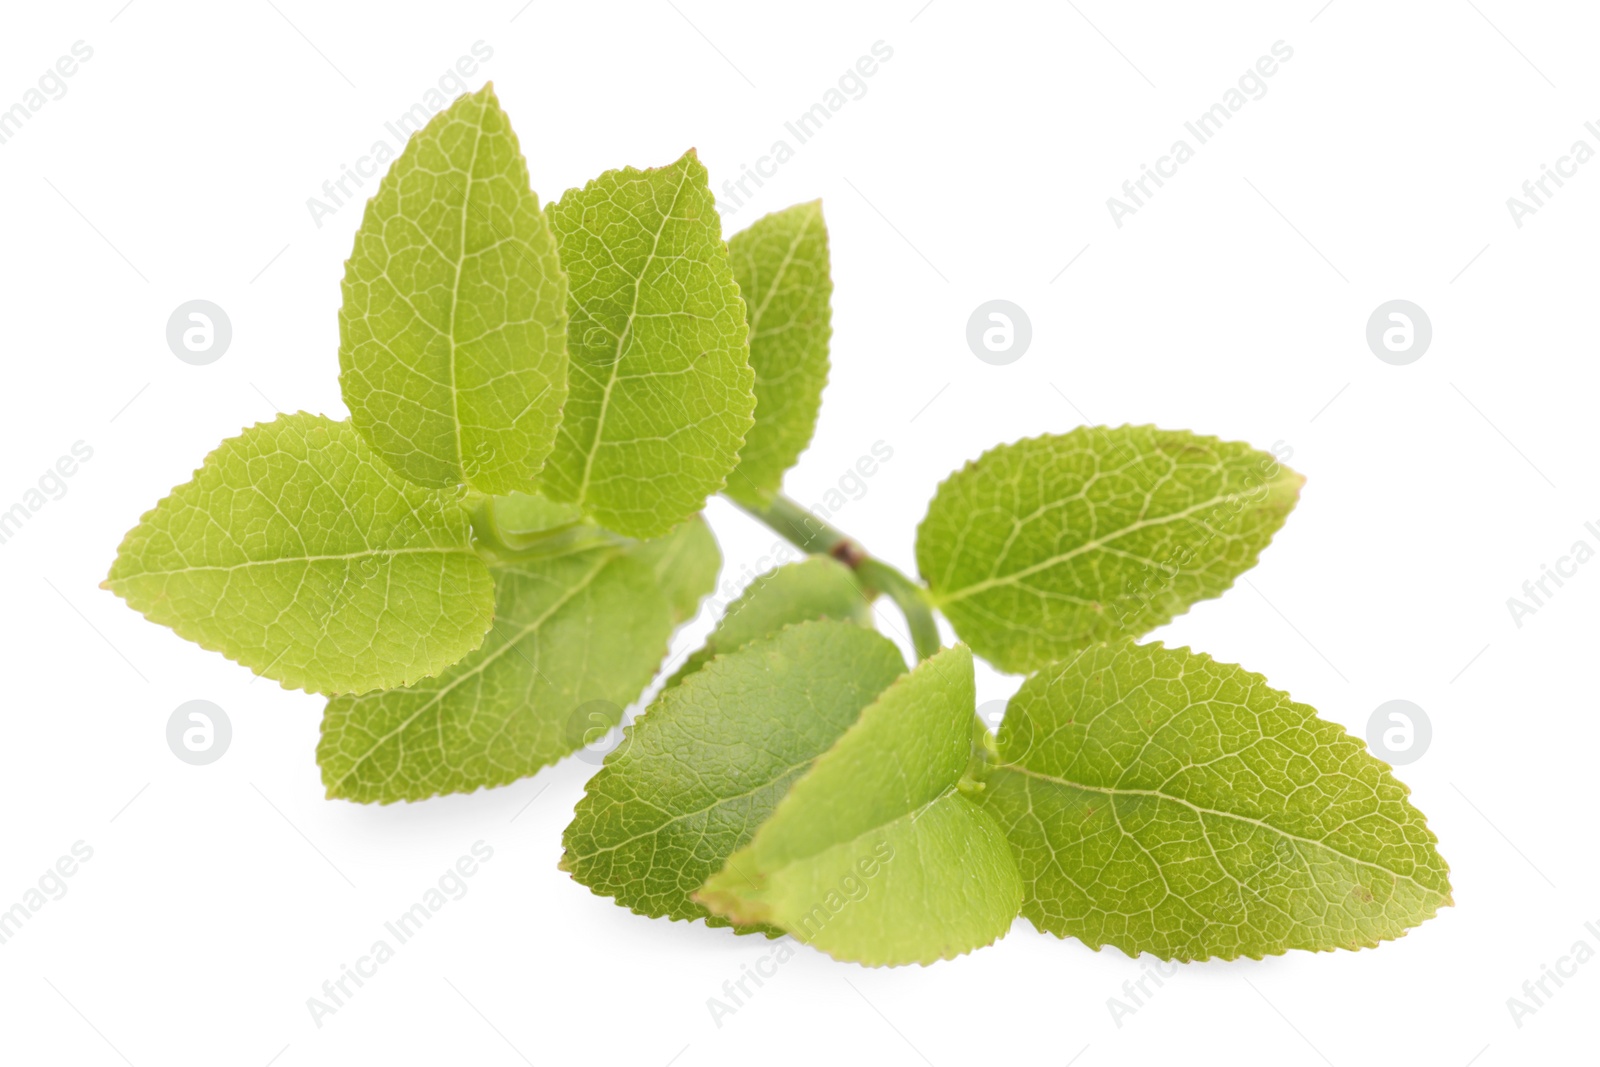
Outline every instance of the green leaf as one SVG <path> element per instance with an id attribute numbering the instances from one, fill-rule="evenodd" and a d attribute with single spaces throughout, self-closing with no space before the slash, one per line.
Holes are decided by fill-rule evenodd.
<path id="1" fill-rule="evenodd" d="M 811 442 L 828 375 L 831 326 L 830 297 L 832 290 L 827 232 L 820 201 L 812 201 L 765 216 L 728 240 L 728 248 L 749 321 L 749 359 L 755 374 L 755 421 L 740 451 L 739 465 L 728 480 L 729 495 L 742 500 L 764 500 L 779 489 L 784 474 Z"/>
<path id="2" fill-rule="evenodd" d="M 695 616 L 704 597 L 714 589 L 722 560 L 716 540 L 702 516 L 697 514 L 670 535 L 640 543 L 634 554 L 637 559 L 651 567 L 654 581 L 666 598 L 676 626 Z"/>
<path id="3" fill-rule="evenodd" d="M 877 633 L 840 621 L 803 622 L 713 661 L 660 696 L 591 779 L 564 836 L 563 868 L 582 884 L 641 914 L 685 920 L 706 917 L 709 925 L 729 925 L 689 898 L 768 817 L 791 784 L 846 731 L 866 706 L 904 670 L 904 663 L 895 645 Z"/>
<path id="4" fill-rule="evenodd" d="M 495 539 L 511 548 L 522 548 L 552 533 L 583 522 L 585 517 L 575 504 L 553 502 L 540 494 L 518 492 L 490 498 L 486 501 L 493 524 Z"/>
<path id="5" fill-rule="evenodd" d="M 538 494 L 513 493 L 504 495 L 478 498 L 473 509 L 473 523 L 480 554 L 492 560 L 525 560 L 537 557 L 562 557 L 581 550 L 608 547 L 622 547 L 635 542 L 587 519 L 575 505 L 552 501 Z"/>
<path id="6" fill-rule="evenodd" d="M 987 779 L 983 805 L 1006 828 L 1027 890 L 1022 913 L 1041 930 L 1088 943 L 1184 960 L 1280 954 L 1290 949 L 1357 949 L 1398 937 L 1451 903 L 1448 869 L 1422 816 L 1407 800 L 1408 790 L 1360 742 L 1245 669 L 1182 649 L 1121 643 L 1095 647 L 1028 680 L 1010 703 L 999 733 L 997 766 Z"/>
<path id="7" fill-rule="evenodd" d="M 739 649 L 751 641 L 774 633 L 792 623 L 817 619 L 833 619 L 865 626 L 871 623 L 871 604 L 849 568 L 829 557 L 817 556 L 776 568 L 756 578 L 730 606 L 702 647 L 690 656 L 667 684 L 672 686 L 699 669 L 714 656 Z"/>
<path id="8" fill-rule="evenodd" d="M 1024 888 L 1001 827 L 959 788 L 971 760 L 975 698 L 972 654 L 964 645 L 938 652 L 888 688 L 790 790 L 747 846 L 732 855 L 695 898 L 736 924 L 773 924 L 836 958 L 875 966 L 933 962 L 961 955 L 1002 937 L 1018 914 Z"/>
<path id="9" fill-rule="evenodd" d="M 715 540 L 702 516 L 696 514 L 678 528 L 677 534 L 640 542 L 606 529 L 585 518 L 575 504 L 554 502 L 536 494 L 519 493 L 483 498 L 473 512 L 480 554 L 496 559 L 524 561 L 543 556 L 564 556 L 580 550 L 604 547 L 632 547 L 635 557 L 650 566 L 656 583 L 666 596 L 677 624 L 697 614 L 701 600 L 713 588 L 722 560 Z"/>
<path id="10" fill-rule="evenodd" d="M 1005 671 L 1026 672 L 1066 657 L 1094 642 L 1141 635 L 1229 588 L 1238 575 L 1252 566 L 1295 504 L 1304 479 L 1264 452 L 1188 432 L 1126 426 L 1114 429 L 1088 427 L 996 447 L 942 483 L 917 534 L 917 564 L 939 607 L 973 650 Z"/>
<path id="11" fill-rule="evenodd" d="M 329 701 L 317 756 L 329 798 L 385 803 L 502 785 L 530 775 L 583 746 L 586 732 L 613 726 L 655 673 L 678 619 L 654 569 L 662 555 L 691 556 L 706 552 L 708 536 L 699 522 L 684 525 L 657 544 L 581 549 L 564 555 L 494 565 L 497 600 L 494 627 L 481 648 L 439 676 L 410 687 Z"/>
<path id="12" fill-rule="evenodd" d="M 335 695 L 405 685 L 437 673 L 480 645 L 493 615 L 493 582 L 486 568 L 471 549 L 468 518 L 453 494 L 424 489 L 405 480 L 383 463 L 350 424 L 301 412 L 249 428 L 212 451 L 194 477 L 157 504 L 124 539 L 105 585 L 151 620 L 287 686 Z"/>
<path id="13" fill-rule="evenodd" d="M 489 494 L 529 489 L 553 446 L 567 390 L 567 292 L 553 235 L 534 195 L 516 137 L 492 90 L 489 86 L 450 105 L 410 140 L 369 201 L 344 278 L 340 325 L 341 390 L 355 425 L 386 461 L 419 485 L 439 487 L 467 484 Z"/>
<path id="14" fill-rule="evenodd" d="M 750 424 L 755 402 L 744 314 L 705 171 L 692 151 L 670 166 L 643 171 L 630 168 L 607 172 L 580 190 L 571 190 L 547 209 L 570 283 L 570 393 L 557 442 L 544 475 L 543 492 L 554 499 L 577 503 L 602 525 L 636 538 L 656 535 L 683 521 L 724 485 Z"/>

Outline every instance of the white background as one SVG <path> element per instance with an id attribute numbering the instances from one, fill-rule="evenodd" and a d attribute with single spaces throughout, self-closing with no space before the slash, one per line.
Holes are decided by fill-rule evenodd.
<path id="1" fill-rule="evenodd" d="M 1581 939 L 1600 950 L 1600 869 L 1593 836 L 1597 723 L 1593 668 L 1600 562 L 1587 564 L 1518 628 L 1505 603 L 1600 521 L 1595 479 L 1595 248 L 1600 161 L 1585 167 L 1518 229 L 1505 202 L 1600 119 L 1599 14 L 1584 5 L 1346 0 L 1240 4 L 722 4 L 709 2 L 366 4 L 101 2 L 8 7 L 0 48 L 0 109 L 14 103 L 79 39 L 94 55 L 0 152 L 5 334 L 0 511 L 81 439 L 94 455 L 0 552 L 7 690 L 0 762 L 0 909 L 14 903 L 79 839 L 94 855 L 0 952 L 0 1060 L 93 1065 L 415 1063 L 1039 1063 L 1508 1064 L 1592 1061 L 1600 962 L 1588 963 L 1518 1028 L 1505 1002 Z M 1380 950 L 1187 966 L 1118 1026 L 1107 1004 L 1140 963 L 1017 926 L 999 945 L 933 968 L 868 971 L 803 950 L 719 1028 L 706 1004 L 771 945 L 628 914 L 556 871 L 561 835 L 590 767 L 573 759 L 508 788 L 380 809 L 324 800 L 314 757 L 322 699 L 279 688 L 146 622 L 98 587 L 122 533 L 223 438 L 282 409 L 344 414 L 336 383 L 338 282 L 361 208 L 350 203 L 315 226 L 306 205 L 480 39 L 494 51 L 470 84 L 493 78 L 546 200 L 610 167 L 667 163 L 693 144 L 719 183 L 759 157 L 879 39 L 894 57 L 726 223 L 729 232 L 794 201 L 824 197 L 835 259 L 833 370 L 816 442 L 787 481 L 792 496 L 813 502 L 880 438 L 895 455 L 835 520 L 889 560 L 911 567 L 914 527 L 939 479 L 995 443 L 1094 422 L 1147 422 L 1291 449 L 1308 482 L 1300 506 L 1247 581 L 1156 634 L 1252 668 L 1360 736 L 1377 704 L 1405 697 L 1431 716 L 1432 747 L 1400 772 L 1450 860 L 1457 907 Z M 319 1029 L 305 1005 L 479 839 L 495 852 L 456 900 Z M 1136 214 L 1114 226 L 1105 203 L 1281 39 L 1294 58 Z M 963 338 L 972 308 L 997 296 L 1027 309 L 1035 337 L 1023 359 L 1002 368 L 978 361 Z M 168 314 L 193 297 L 218 302 L 234 324 L 231 350 L 209 367 L 180 363 L 164 342 Z M 1380 363 L 1363 338 L 1371 310 L 1394 297 L 1416 301 L 1433 320 L 1433 346 L 1409 367 Z M 194 697 L 226 708 L 235 737 L 221 762 L 191 768 L 166 748 L 167 716 Z M 727 506 L 710 505 L 731 581 L 743 580 L 773 538 Z M 984 673 L 980 698 L 1006 697 L 1018 680 Z M 705 614 L 674 645 L 681 655 L 712 623 Z"/>

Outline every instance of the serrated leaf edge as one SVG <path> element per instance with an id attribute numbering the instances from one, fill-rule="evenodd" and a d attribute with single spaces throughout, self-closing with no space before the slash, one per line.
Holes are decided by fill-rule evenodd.
<path id="1" fill-rule="evenodd" d="M 770 909 L 762 904 L 757 904 L 728 891 L 710 890 L 709 899 L 701 895 L 707 893 L 707 886 L 728 870 L 726 864 L 722 871 L 713 874 L 701 888 L 690 895 L 692 899 L 715 914 L 719 914 L 728 921 L 736 923 L 741 921 L 766 923 L 768 918 L 757 916 L 757 912 L 766 911 L 770 916 Z M 959 958 L 979 949 L 991 946 L 1009 933 L 1009 926 L 1008 930 L 981 944 L 971 946 L 951 955 L 930 955 L 920 959 L 890 962 L 885 958 L 852 957 L 838 956 L 820 949 L 818 951 L 840 962 L 852 963 L 875 968 L 885 967 L 890 968 L 915 965 L 925 968 L 941 961 Z M 863 729 L 865 716 L 872 706 L 885 698 L 893 691 L 907 684 L 916 668 L 913 667 L 901 673 L 866 706 L 862 709 L 857 718 L 835 742 L 828 751 L 844 742 L 845 738 Z M 915 819 L 924 810 L 954 795 L 960 795 L 960 778 L 943 791 L 940 795 L 917 810 L 903 813 L 879 827 L 879 829 L 908 818 Z M 792 788 L 779 801 L 768 820 L 776 817 L 783 808 L 794 801 Z M 961 642 L 943 647 L 938 651 L 945 652 L 960 646 Z M 712 902 L 727 906 L 726 910 L 716 911 Z M 740 914 L 749 918 L 737 918 L 734 913 L 741 908 L 748 909 Z M 995 831 L 1004 839 L 1004 829 L 996 824 Z M 809 944 L 797 936 L 790 933 L 802 944 Z M 828 752 L 824 752 L 816 758 L 821 760 Z M 756 834 L 760 832 L 761 827 L 757 827 Z M 795 780 L 805 777 L 804 773 Z M 1009 840 L 1006 844 L 1009 853 Z"/>
<path id="2" fill-rule="evenodd" d="M 831 381 L 833 366 L 831 344 L 834 333 L 832 321 L 830 296 L 829 309 L 829 321 L 823 343 L 826 348 L 822 378 L 818 390 L 817 414 L 812 421 L 811 432 L 807 440 L 787 467 L 778 476 L 778 484 L 769 490 L 756 485 L 748 476 L 744 476 L 754 491 L 753 501 L 768 503 L 782 491 L 782 483 L 788 472 L 796 467 L 813 445 L 821 409 L 821 398 Z M 826 228 L 826 221 L 823 211 L 823 199 L 819 197 L 809 200 L 767 213 L 743 229 L 725 238 L 723 243 L 728 246 L 731 261 L 731 240 L 739 234 L 746 232 L 767 219 L 798 207 L 811 207 L 822 222 L 824 239 L 827 243 L 829 254 L 829 284 L 832 289 L 831 253 L 832 243 Z M 754 331 L 749 315 L 749 309 L 741 288 L 740 297 L 746 308 L 746 337 L 747 365 L 750 346 L 750 336 Z M 752 430 L 759 418 L 759 410 L 753 410 L 751 425 Z M 740 471 L 741 457 L 729 474 Z M 747 430 L 740 447 L 748 440 L 750 430 Z M 729 490 L 730 497 L 740 495 Z M 725 478 L 723 491 L 728 491 Z M 734 282 L 738 286 L 736 272 Z M 755 384 L 752 377 L 752 393 Z M 755 368 L 751 364 L 752 376 Z"/>
<path id="3" fill-rule="evenodd" d="M 1154 424 L 1123 423 L 1117 426 L 1082 425 L 1062 433 L 1042 433 L 993 446 L 953 471 L 938 483 L 929 501 L 928 510 L 917 524 L 913 540 L 915 554 L 934 502 L 952 481 L 975 470 L 978 464 L 997 452 L 1042 440 L 1065 437 L 1078 432 L 1137 430 L 1187 434 L 1198 441 L 1221 445 L 1243 445 L 1261 456 L 1272 458 L 1284 470 L 1300 480 L 1293 490 L 1293 496 L 1285 515 L 1285 521 L 1298 505 L 1300 493 L 1307 481 L 1307 477 L 1280 461 L 1272 454 L 1243 441 L 1231 441 L 1212 435 L 1186 430 L 1174 430 Z M 1261 549 L 1251 553 L 1235 575 L 1214 594 L 1192 602 L 1130 637 L 1134 639 L 1189 613 L 1198 605 L 1221 597 L 1236 585 L 1240 577 L 1258 565 L 1261 553 L 1271 546 L 1279 531 L 1275 531 Z M 1029 675 L 1046 668 L 1049 664 L 1030 669 L 1026 667 L 1015 668 L 997 659 L 980 656 L 1004 673 Z M 921 559 L 917 559 L 918 573 L 934 606 L 940 608 L 942 599 L 927 575 L 921 572 Z M 1092 642 L 1083 648 L 1090 648 L 1099 642 Z"/>
<path id="4" fill-rule="evenodd" d="M 109 574 L 99 587 L 111 592 L 148 621 L 209 652 L 220 654 L 226 659 L 248 670 L 255 676 L 275 682 L 284 690 L 333 697 L 384 691 L 384 687 L 351 691 L 336 691 L 289 684 L 237 659 L 227 651 L 201 638 L 184 633 L 178 626 L 162 622 L 132 603 L 116 589 Z M 238 433 L 226 438 L 206 454 L 199 467 L 195 468 L 188 479 L 174 486 L 151 507 L 141 514 L 134 526 L 128 530 L 119 544 L 112 565 L 113 569 L 133 535 L 165 502 L 173 497 L 179 489 L 194 482 L 205 468 L 207 462 L 231 442 L 258 428 L 271 426 L 285 419 L 300 416 L 327 419 L 336 423 L 345 422 L 301 409 L 294 412 L 281 412 L 270 420 L 256 422 L 243 427 Z M 373 450 L 373 459 L 405 484 L 427 492 L 448 494 L 451 490 L 421 486 L 395 471 Z M 403 688 L 442 673 L 455 664 L 451 662 L 431 673 L 419 674 L 392 688 Z M 493 615 L 491 609 L 490 624 L 472 647 L 463 652 L 461 659 L 475 652 L 482 644 L 492 626 Z M 442 554 L 456 553 L 477 557 L 470 545 L 462 549 L 437 549 Z M 370 449 L 371 445 L 362 437 L 363 445 Z"/>
<path id="5" fill-rule="evenodd" d="M 1188 963 L 1212 960 L 1231 961 L 1243 957 L 1259 961 L 1268 957 L 1285 955 L 1293 951 L 1314 952 L 1356 951 L 1378 947 L 1385 942 L 1399 940 L 1424 923 L 1436 917 L 1440 908 L 1454 906 L 1453 891 L 1449 881 L 1450 865 L 1437 847 L 1439 838 L 1428 825 L 1426 815 L 1408 800 L 1412 791 L 1406 783 L 1394 775 L 1392 766 L 1371 753 L 1370 746 L 1347 730 L 1342 723 L 1321 716 L 1313 706 L 1296 700 L 1288 693 L 1271 685 L 1264 675 L 1237 664 L 1219 660 L 1207 653 L 1187 646 L 1168 646 L 1159 640 L 1146 645 L 1168 651 L 1185 653 L 1197 659 L 1224 667 L 1235 668 L 1259 682 L 1266 688 L 1282 696 L 1290 703 L 1309 710 L 1313 718 L 1343 730 L 1346 738 L 1357 742 L 1401 790 L 1401 797 L 1418 815 L 1428 844 L 1433 846 L 1443 865 L 1446 888 L 1442 896 L 1414 925 L 1403 928 L 1392 937 L 1381 937 L 1332 946 L 1308 948 L 1288 946 L 1276 951 L 1258 953 L 1244 952 L 1197 955 L 1164 955 L 1149 949 L 1132 950 L 1110 939 L 1097 943 L 1076 935 L 1040 929 L 1025 913 L 1021 916 L 1040 933 L 1062 940 L 1077 940 L 1097 952 L 1110 945 L 1132 960 L 1146 954 L 1162 960 Z M 1130 639 L 1123 642 L 1096 642 L 1071 659 L 1059 661 L 1053 667 L 1065 666 L 1091 651 L 1140 643 Z M 1010 765 L 1002 762 L 996 765 L 997 769 L 1007 769 Z"/>
<path id="6" fill-rule="evenodd" d="M 700 162 L 696 148 L 691 147 L 671 163 L 645 168 L 626 166 L 605 170 L 581 186 L 570 187 L 558 197 L 547 201 L 542 210 L 548 220 L 552 212 L 571 195 L 591 192 L 606 175 L 619 174 L 628 176 L 630 180 L 668 169 L 688 158 L 704 172 L 704 164 Z M 738 468 L 739 455 L 755 422 L 755 372 L 749 361 L 749 321 L 747 313 L 744 317 L 742 345 L 745 355 L 742 378 L 745 389 L 751 397 L 751 412 L 733 450 L 735 456 L 733 466 L 721 475 L 716 484 L 707 494 L 707 500 L 726 490 L 728 477 Z M 733 272 L 726 238 L 722 233 L 720 216 L 713 210 L 712 214 L 716 216 L 717 236 L 729 261 L 729 281 L 742 309 L 746 307 L 741 289 Z M 565 501 L 578 504 L 587 515 L 590 511 L 582 500 Z M 704 506 L 704 501 L 691 515 L 700 512 Z M 565 406 L 564 400 L 562 414 L 564 422 Z M 709 174 L 707 170 L 707 185 L 709 190 Z M 557 238 L 558 254 L 560 242 Z"/>
<path id="7" fill-rule="evenodd" d="M 786 935 L 784 931 L 775 931 L 770 927 L 735 924 L 723 917 L 713 914 L 689 917 L 652 913 L 622 902 L 614 896 L 581 882 L 577 882 L 595 896 L 606 899 L 636 915 L 652 919 L 666 919 L 672 922 L 692 923 L 702 921 L 711 929 L 726 928 L 731 929 L 737 934 L 765 933 L 770 940 Z M 740 648 L 717 653 L 703 663 L 700 669 L 683 678 L 675 688 L 681 688 L 693 682 L 703 684 L 704 669 L 712 663 L 737 653 L 760 641 L 771 640 L 779 634 L 795 628 L 829 620 L 813 620 L 785 624 L 768 634 L 745 643 Z M 611 765 L 613 758 L 622 758 L 617 754 L 627 750 L 633 741 L 635 730 L 642 725 L 648 725 L 650 710 L 655 705 L 653 701 L 643 714 L 636 716 L 632 722 L 623 726 L 623 742 L 607 754 L 600 768 L 595 771 L 596 776 L 602 770 Z M 567 843 L 567 832 L 571 827 L 571 822 L 563 832 L 562 839 L 562 854 L 556 865 L 558 870 L 565 872 L 576 882 L 578 881 L 571 867 L 572 854 L 570 847 Z M 590 796 L 589 783 L 586 780 L 583 796 L 579 798 L 579 804 Z M 794 780 L 801 778 L 816 761 L 814 757 Z M 657 700 L 668 689 L 657 694 Z M 896 677 L 896 683 L 905 674 Z M 720 922 L 711 922 L 712 918 Z M 574 817 L 577 812 L 574 806 Z M 854 729 L 854 724 L 848 729 Z"/>

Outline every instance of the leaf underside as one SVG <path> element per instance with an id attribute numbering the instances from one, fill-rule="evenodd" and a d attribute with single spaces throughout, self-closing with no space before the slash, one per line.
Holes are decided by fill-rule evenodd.
<path id="1" fill-rule="evenodd" d="M 1254 563 L 1295 504 L 1303 479 L 1266 452 L 1186 432 L 1127 426 L 1116 428 L 1086 427 L 997 447 L 951 476 L 939 488 L 917 533 L 917 562 L 938 606 L 973 650 L 1005 671 L 1028 672 L 1070 656 L 1093 642 L 1138 636 L 1184 612 L 1196 601 L 1217 596 Z"/>
<path id="2" fill-rule="evenodd" d="M 470 545 L 468 518 L 452 494 L 416 487 L 383 463 L 350 424 L 301 412 L 251 427 L 209 454 L 193 478 L 157 504 L 124 539 L 105 586 L 153 621 L 289 687 L 330 694 L 353 693 L 402 685 L 436 674 L 480 645 L 493 615 L 493 581 Z"/>
<path id="3" fill-rule="evenodd" d="M 440 675 L 410 687 L 332 700 L 326 709 L 318 758 L 329 798 L 386 803 L 508 784 L 564 757 L 615 723 L 654 675 L 689 598 L 697 601 L 714 579 L 718 549 L 699 517 L 656 542 L 582 549 L 567 554 L 492 566 L 497 600 L 494 626 L 481 648 Z M 657 567 L 670 559 L 703 585 L 674 589 L 662 582 Z"/>
<path id="4" fill-rule="evenodd" d="M 729 607 L 702 647 L 691 654 L 666 685 L 676 685 L 716 655 L 734 651 L 755 639 L 773 634 L 786 625 L 813 619 L 832 619 L 870 626 L 872 605 L 850 569 L 830 557 L 817 556 L 782 566 L 757 577 Z"/>
<path id="5" fill-rule="evenodd" d="M 768 818 L 790 785 L 854 722 L 861 712 L 905 667 L 896 646 L 879 634 L 842 621 L 802 622 L 715 659 L 659 696 L 589 782 L 565 835 L 562 867 L 589 889 L 643 915 L 730 925 L 690 898 Z"/>
<path id="6" fill-rule="evenodd" d="M 1029 679 L 1008 706 L 998 740 L 998 765 L 987 778 L 982 805 L 999 821 L 1013 847 L 1026 891 L 1021 912 L 1041 930 L 1089 944 L 1183 960 L 1266 956 L 1292 949 L 1357 949 L 1400 936 L 1451 902 L 1447 867 L 1422 816 L 1407 800 L 1408 790 L 1360 742 L 1244 669 L 1183 649 L 1123 643 L 1094 647 Z"/>
<path id="7" fill-rule="evenodd" d="M 696 898 L 737 923 L 771 923 L 837 958 L 873 966 L 932 963 L 971 951 L 1002 937 L 1018 914 L 1023 885 L 999 824 L 958 788 L 970 762 L 974 698 L 972 654 L 964 645 L 938 652 L 892 684 L 790 790 L 755 835 L 700 892 Z"/>

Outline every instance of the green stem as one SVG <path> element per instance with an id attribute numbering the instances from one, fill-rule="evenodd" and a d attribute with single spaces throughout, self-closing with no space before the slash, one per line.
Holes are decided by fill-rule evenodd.
<path id="1" fill-rule="evenodd" d="M 784 495 L 778 494 L 763 506 L 727 497 L 738 507 L 805 552 L 833 557 L 853 569 L 868 593 L 886 595 L 902 612 L 910 629 L 912 644 L 919 659 L 925 659 L 937 652 L 941 643 L 925 588 L 882 560 L 871 557 L 859 543 Z"/>
<path id="2" fill-rule="evenodd" d="M 504 563 L 551 558 L 593 548 L 627 545 L 630 540 L 587 521 L 562 522 L 545 528 L 522 531 L 508 529 L 498 520 L 495 508 L 496 497 L 480 495 L 465 501 L 474 535 L 474 544 L 479 554 L 491 562 Z"/>
<path id="3" fill-rule="evenodd" d="M 941 641 L 926 589 L 890 565 L 878 559 L 866 557 L 855 568 L 858 577 L 869 590 L 881 593 L 893 601 L 903 614 L 910 630 L 913 646 L 919 660 L 928 658 L 940 650 Z"/>

